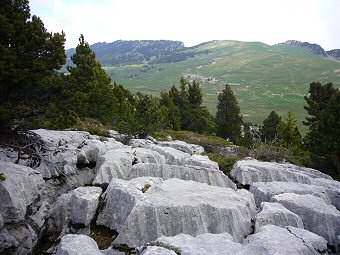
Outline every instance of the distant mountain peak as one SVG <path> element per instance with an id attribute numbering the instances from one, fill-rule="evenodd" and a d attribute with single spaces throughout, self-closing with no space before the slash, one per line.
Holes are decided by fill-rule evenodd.
<path id="1" fill-rule="evenodd" d="M 281 44 L 291 45 L 294 46 L 298 46 L 304 48 L 309 49 L 313 54 L 325 57 L 327 57 L 327 53 L 320 45 L 312 43 L 307 42 L 303 42 L 296 40 L 289 40 Z"/>

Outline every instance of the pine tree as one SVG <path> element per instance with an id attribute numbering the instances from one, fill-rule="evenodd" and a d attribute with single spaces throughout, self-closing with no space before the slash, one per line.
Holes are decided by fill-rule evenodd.
<path id="1" fill-rule="evenodd" d="M 267 118 L 263 121 L 263 125 L 261 128 L 261 135 L 262 141 L 266 142 L 268 141 L 272 141 L 279 138 L 279 132 L 278 128 L 281 121 L 281 117 L 274 111 L 272 111 Z"/>
<path id="2" fill-rule="evenodd" d="M 328 83 L 324 85 L 318 82 L 314 82 L 310 84 L 309 95 L 304 97 L 308 105 L 304 107 L 310 116 L 302 123 L 309 127 L 309 131 L 305 137 L 304 141 L 306 146 L 313 154 L 314 166 L 324 171 L 328 171 L 330 173 L 336 173 L 340 174 L 340 91 L 336 88 L 334 88 L 332 83 Z"/>
<path id="3" fill-rule="evenodd" d="M 288 114 L 284 121 L 281 121 L 278 128 L 279 130 L 281 140 L 284 142 L 285 147 L 290 148 L 299 148 L 301 145 L 301 135 L 296 124 L 297 122 L 293 112 L 288 110 Z"/>
<path id="4" fill-rule="evenodd" d="M 47 32 L 41 19 L 36 16 L 31 17 L 28 0 L 2 0 L 0 4 L 0 112 L 0 129 L 10 129 L 14 127 L 19 129 L 32 128 L 33 119 L 39 118 L 44 115 L 52 96 L 60 91 L 51 82 L 54 70 L 58 70 L 65 62 L 66 58 L 64 47 L 65 37 L 64 33 L 51 33 Z"/>
<path id="5" fill-rule="evenodd" d="M 169 124 L 168 128 L 170 128 L 177 131 L 180 130 L 181 123 L 181 119 L 180 112 L 178 108 L 173 101 L 168 92 L 162 92 L 161 95 L 161 99 L 160 103 L 161 105 L 166 107 L 167 114 L 169 119 Z"/>
<path id="6" fill-rule="evenodd" d="M 238 104 L 233 92 L 228 84 L 226 84 L 224 90 L 218 96 L 218 100 L 216 116 L 216 131 L 217 135 L 223 138 L 228 139 L 234 142 L 239 142 L 241 137 L 241 126 L 243 122 Z"/>
<path id="7" fill-rule="evenodd" d="M 74 111 L 81 118 L 90 118 L 97 119 L 104 123 L 112 123 L 117 118 L 119 107 L 118 99 L 114 96 L 113 89 L 110 78 L 102 68 L 99 62 L 96 60 L 95 55 L 85 40 L 82 34 L 79 39 L 79 43 L 76 49 L 76 53 L 71 58 L 75 65 L 74 67 L 67 67 L 70 74 L 66 78 L 67 87 L 66 96 L 69 100 L 66 104 L 67 109 Z"/>

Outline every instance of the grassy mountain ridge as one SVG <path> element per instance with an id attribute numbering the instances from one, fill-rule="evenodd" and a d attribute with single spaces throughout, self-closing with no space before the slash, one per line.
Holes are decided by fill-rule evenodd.
<path id="1" fill-rule="evenodd" d="M 183 75 L 193 78 L 198 78 L 202 80 L 205 103 L 211 111 L 215 112 L 218 94 L 226 83 L 232 85 L 239 102 L 245 120 L 260 123 L 269 114 L 271 110 L 275 110 L 282 115 L 286 114 L 288 110 L 294 110 L 299 121 L 303 120 L 306 113 L 302 107 L 305 103 L 303 97 L 308 91 L 309 83 L 313 81 L 319 81 L 323 83 L 332 82 L 336 87 L 340 87 L 340 62 L 332 59 L 313 54 L 309 49 L 287 44 L 280 44 L 272 46 L 257 42 L 223 41 L 211 41 L 194 47 L 186 48 L 176 44 L 180 47 L 172 47 L 171 51 L 161 50 L 157 52 L 157 57 L 137 61 L 131 64 L 125 63 L 106 65 L 102 62 L 107 73 L 116 81 L 134 92 L 140 91 L 157 95 L 162 91 L 167 90 L 174 84 L 178 84 L 179 77 Z M 168 59 L 177 54 L 181 54 L 181 58 L 161 62 L 167 57 Z M 165 41 L 169 44 L 173 44 L 173 41 Z M 101 61 L 101 56 L 97 55 L 98 60 Z"/>

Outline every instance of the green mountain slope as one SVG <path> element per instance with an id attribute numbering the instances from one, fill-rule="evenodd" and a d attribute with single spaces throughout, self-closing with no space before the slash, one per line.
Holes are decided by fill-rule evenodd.
<path id="1" fill-rule="evenodd" d="M 303 108 L 304 102 L 303 96 L 308 92 L 309 83 L 313 81 L 319 81 L 323 83 L 332 82 L 336 87 L 340 87 L 340 61 L 315 55 L 310 50 L 294 45 L 281 44 L 272 46 L 257 42 L 221 41 L 213 41 L 189 48 L 182 47 L 175 41 L 177 47 L 171 47 L 171 53 L 168 46 L 166 48 L 164 56 L 162 50 L 157 51 L 157 57 L 140 58 L 132 64 L 123 63 L 104 66 L 105 70 L 111 75 L 112 79 L 132 91 L 159 95 L 161 91 L 166 91 L 174 84 L 178 84 L 180 76 L 184 75 L 190 78 L 198 78 L 202 80 L 205 103 L 214 114 L 217 102 L 217 95 L 226 83 L 231 84 L 238 99 L 245 120 L 260 124 L 272 109 L 284 116 L 289 110 L 294 111 L 299 121 L 303 120 L 306 113 Z M 134 51 L 142 54 L 137 47 Z M 182 58 L 172 58 L 176 54 Z M 175 42 L 167 41 L 170 45 Z"/>

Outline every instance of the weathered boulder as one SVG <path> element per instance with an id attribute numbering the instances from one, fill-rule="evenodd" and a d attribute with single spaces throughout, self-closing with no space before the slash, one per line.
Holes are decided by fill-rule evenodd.
<path id="1" fill-rule="evenodd" d="M 304 228 L 303 223 L 300 217 L 294 213 L 290 211 L 280 204 L 278 203 L 274 203 L 262 202 L 261 205 L 261 211 L 256 215 L 255 226 L 255 232 L 259 232 L 258 231 L 262 226 L 267 225 L 275 225 L 280 227 L 291 226 L 299 228 Z"/>
<path id="2" fill-rule="evenodd" d="M 155 143 L 149 140 L 143 139 L 132 139 L 129 141 L 129 145 L 134 148 L 146 148 L 150 145 Z"/>
<path id="3" fill-rule="evenodd" d="M 46 222 L 45 233 L 46 236 L 51 236 L 51 239 L 56 239 L 60 234 L 62 232 L 66 229 L 69 220 L 71 216 L 71 206 L 70 202 L 71 200 L 72 192 L 70 192 L 60 196 L 57 201 L 53 204 L 52 205 Z"/>
<path id="4" fill-rule="evenodd" d="M 146 148 L 141 148 L 137 147 L 132 150 L 132 152 L 135 157 L 135 163 L 151 163 L 158 164 L 162 165 L 165 164 L 165 157 L 157 152 Z"/>
<path id="5" fill-rule="evenodd" d="M 71 204 L 71 211 L 72 213 L 71 220 L 73 224 L 82 224 L 88 226 L 91 222 L 96 212 L 99 202 L 99 198 L 102 192 L 102 189 L 98 187 L 80 187 L 72 191 L 72 194 L 70 202 Z"/>
<path id="6" fill-rule="evenodd" d="M 180 151 L 191 154 L 191 155 L 196 154 L 201 154 L 204 152 L 204 148 L 201 146 L 194 144 L 189 144 L 183 141 L 176 140 L 174 141 L 168 141 L 158 142 L 157 144 L 161 146 L 167 147 L 171 147 Z"/>
<path id="7" fill-rule="evenodd" d="M 40 173 L 28 167 L 18 165 L 8 162 L 0 162 L 0 172 L 5 174 L 7 180 L 0 182 L 0 253 L 9 254 L 9 253 L 18 254 L 29 254 L 36 243 L 38 236 L 45 220 L 49 204 L 41 201 L 41 196 L 45 183 Z"/>
<path id="8" fill-rule="evenodd" d="M 77 149 L 84 141 L 92 139 L 96 139 L 95 137 L 90 135 L 88 132 L 80 131 L 56 131 L 52 130 L 39 129 L 30 131 L 34 133 L 39 136 L 39 142 L 42 146 L 42 150 L 43 151 L 39 152 L 41 158 L 40 163 L 35 169 L 42 173 L 44 178 L 49 178 L 56 177 L 62 174 L 64 175 L 75 174 L 77 167 Z"/>
<path id="9" fill-rule="evenodd" d="M 294 182 L 254 182 L 250 188 L 250 191 L 254 194 L 254 198 L 257 206 L 259 206 L 262 202 L 266 202 L 270 201 L 273 196 L 284 193 L 306 194 L 310 194 L 321 198 L 328 204 L 332 204 L 328 195 L 325 188 L 321 186 L 311 185 Z"/>
<path id="10" fill-rule="evenodd" d="M 61 240 L 60 243 L 57 248 L 56 255 L 104 255 L 100 251 L 98 247 L 96 242 L 91 238 L 85 235 L 67 234 L 69 235 L 65 235 Z"/>
<path id="11" fill-rule="evenodd" d="M 269 162 L 262 162 L 255 160 L 242 160 L 236 162 L 230 174 L 233 178 L 239 182 L 244 185 L 252 185 L 253 182 L 270 182 L 275 181 L 294 182 L 310 184 L 312 177 L 307 174 L 300 171 L 297 171 L 291 167 L 291 164 L 287 168 L 286 164 L 282 164 Z"/>
<path id="12" fill-rule="evenodd" d="M 218 255 L 222 254 L 227 255 L 247 255 L 251 254 L 255 255 L 260 254 L 253 250 L 239 243 L 235 242 L 233 237 L 229 233 L 225 233 L 215 234 L 206 233 L 204 234 L 198 235 L 195 237 L 185 234 L 181 234 L 171 237 L 167 237 L 163 236 L 157 239 L 157 241 L 165 244 L 170 245 L 179 249 L 183 255 Z"/>
<path id="13" fill-rule="evenodd" d="M 328 241 L 330 245 L 334 245 L 338 244 L 337 236 L 340 231 L 340 212 L 332 205 L 326 204 L 323 199 L 314 196 L 309 194 L 304 195 L 300 195 L 291 193 L 285 193 L 283 194 L 275 195 L 272 200 L 281 204 L 289 210 L 293 212 L 299 216 L 302 220 L 306 229 L 323 237 Z"/>
<path id="14" fill-rule="evenodd" d="M 128 179 L 131 179 L 144 176 L 159 177 L 165 180 L 173 178 L 176 178 L 184 180 L 192 180 L 197 182 L 206 183 L 213 186 L 225 187 L 229 187 L 236 190 L 236 185 L 225 175 L 220 171 L 213 171 L 205 169 L 195 169 L 191 167 L 185 166 L 180 166 L 164 164 L 163 165 L 157 164 L 144 164 L 140 163 L 132 166 Z"/>
<path id="15" fill-rule="evenodd" d="M 332 204 L 339 210 L 340 210 L 340 182 L 338 181 L 328 179 L 320 178 L 314 178 L 316 179 L 312 179 L 312 184 L 315 185 L 320 186 L 324 188 Z"/>
<path id="16" fill-rule="evenodd" d="M 0 172 L 6 175 L 6 180 L 0 183 L 0 210 L 3 219 L 3 223 L 7 223 L 20 222 L 24 220 L 27 211 L 27 207 L 34 203 L 39 197 L 43 190 L 45 183 L 43 179 L 41 174 L 37 171 L 25 166 L 18 165 L 8 162 L 0 162 Z"/>
<path id="17" fill-rule="evenodd" d="M 200 169 L 207 169 L 213 171 L 219 171 L 219 166 L 217 162 L 211 161 L 207 156 L 197 155 L 195 154 L 189 157 L 190 158 L 185 159 L 184 164 L 189 166 L 193 168 Z"/>
<path id="18" fill-rule="evenodd" d="M 316 235 L 308 231 L 301 229 L 298 230 L 300 234 L 296 236 L 297 231 L 295 232 L 292 231 L 293 227 L 289 227 L 283 228 L 277 226 L 271 225 L 265 225 L 256 233 L 247 237 L 244 241 L 243 244 L 252 250 L 257 252 L 262 255 L 274 255 L 272 254 L 289 255 L 293 254 L 296 255 L 317 255 L 321 253 L 327 252 L 327 242 L 323 238 Z"/>
<path id="19" fill-rule="evenodd" d="M 105 205 L 103 211 L 99 213 L 97 224 L 106 226 L 113 230 L 116 230 L 119 234 L 113 243 L 118 244 L 126 244 L 131 247 L 135 247 L 149 241 L 154 240 L 163 235 L 168 236 L 173 236 L 182 233 L 193 235 L 205 233 L 217 233 L 228 232 L 238 241 L 242 241 L 244 237 L 251 232 L 251 221 L 255 204 L 251 193 L 246 191 L 242 195 L 229 188 L 223 188 L 195 182 L 176 179 L 163 180 L 150 177 L 142 177 L 127 181 L 119 179 L 113 179 L 104 194 L 105 200 Z M 249 205 L 249 201 L 252 201 L 252 206 Z"/>
<path id="20" fill-rule="evenodd" d="M 175 255 L 177 254 L 173 251 L 162 247 L 154 246 L 149 246 L 140 254 L 143 255 Z"/>
<path id="21" fill-rule="evenodd" d="M 104 186 L 106 187 L 110 182 L 112 178 L 119 178 L 126 179 L 130 172 L 134 158 L 131 150 L 129 149 L 125 150 L 117 149 L 109 151 L 98 159 L 97 163 L 96 168 L 97 173 L 95 178 L 93 181 L 93 185 Z"/>

